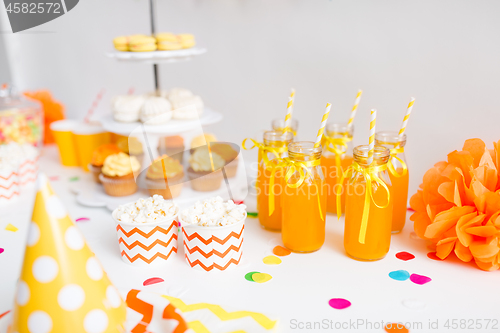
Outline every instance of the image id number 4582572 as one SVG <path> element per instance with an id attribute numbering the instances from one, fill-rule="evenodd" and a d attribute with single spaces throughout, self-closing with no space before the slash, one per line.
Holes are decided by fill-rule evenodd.
<path id="1" fill-rule="evenodd" d="M 45 3 L 33 2 L 24 2 L 20 3 L 9 3 L 6 8 L 7 13 L 18 13 L 35 14 L 48 13 L 61 14 L 62 12 L 61 3 L 56 2 L 54 3 L 49 2 Z"/>

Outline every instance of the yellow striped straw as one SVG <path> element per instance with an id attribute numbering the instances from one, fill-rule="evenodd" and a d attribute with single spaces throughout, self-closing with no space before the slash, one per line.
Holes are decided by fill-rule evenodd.
<path id="1" fill-rule="evenodd" d="M 408 105 L 406 113 L 401 126 L 399 133 L 399 137 L 402 137 L 405 131 L 408 121 L 409 118 L 415 101 L 415 98 L 412 97 L 410 102 Z"/>
<path id="2" fill-rule="evenodd" d="M 293 111 L 293 107 L 295 92 L 295 91 L 292 87 L 291 93 L 287 106 L 287 113 L 285 119 L 285 129 L 291 129 L 291 122 Z"/>
<path id="3" fill-rule="evenodd" d="M 314 143 L 314 148 L 316 148 L 320 146 L 321 140 L 323 136 L 325 126 L 326 126 L 327 121 L 331 107 L 331 103 L 327 103 L 325 111 L 322 118 L 321 126 L 318 132 L 315 144 Z"/>
<path id="4" fill-rule="evenodd" d="M 358 92 L 356 96 L 355 102 L 352 108 L 350 118 L 349 118 L 347 126 L 350 127 L 352 126 L 356 115 L 356 112 L 358 108 L 362 94 L 362 90 L 358 90 Z"/>
<path id="5" fill-rule="evenodd" d="M 371 111 L 370 132 L 369 140 L 369 144 L 368 161 L 367 159 L 368 165 L 371 165 L 373 161 L 374 147 L 375 143 L 376 123 L 376 113 L 377 113 L 376 109 L 372 109 Z"/>

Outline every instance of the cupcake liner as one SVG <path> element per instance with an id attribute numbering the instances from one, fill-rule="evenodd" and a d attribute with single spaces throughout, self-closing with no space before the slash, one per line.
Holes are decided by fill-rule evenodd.
<path id="1" fill-rule="evenodd" d="M 105 177 L 102 173 L 99 176 L 99 180 L 100 180 L 104 188 L 105 193 L 111 196 L 118 197 L 122 196 L 126 196 L 136 193 L 138 188 L 136 183 L 133 177 L 127 178 L 118 178 L 114 179 Z"/>
<path id="2" fill-rule="evenodd" d="M 179 218 L 182 228 L 185 257 L 188 264 L 194 269 L 203 271 L 220 270 L 222 271 L 234 267 L 239 264 L 242 256 L 242 248 L 244 236 L 244 222 L 246 218 L 246 212 L 245 217 L 240 221 L 234 224 L 226 226 L 207 227 L 189 224 L 184 222 Z"/>
<path id="3" fill-rule="evenodd" d="M 99 184 L 101 184 L 100 176 L 102 168 L 102 166 L 95 166 L 91 164 L 89 164 L 88 167 L 93 176 L 95 182 Z"/>
<path id="4" fill-rule="evenodd" d="M 233 178 L 236 176 L 238 167 L 238 159 L 235 159 L 233 160 L 224 166 L 224 169 L 228 178 Z"/>
<path id="5" fill-rule="evenodd" d="M 19 169 L 19 184 L 23 186 L 33 183 L 35 183 L 37 177 L 38 171 L 38 155 L 37 157 L 31 158 L 27 158 L 20 164 Z"/>
<path id="6" fill-rule="evenodd" d="M 20 192 L 20 188 L 19 183 L 20 185 L 19 176 L 17 170 L 2 170 L 0 173 L 0 203 L 7 203 L 14 202 L 19 196 Z"/>
<path id="7" fill-rule="evenodd" d="M 177 214 L 173 217 L 154 223 L 125 223 L 118 221 L 115 215 L 116 209 L 112 214 L 116 224 L 117 235 L 121 256 L 123 261 L 132 265 L 141 267 L 165 264 L 173 253 L 177 253 L 178 225 L 176 220 Z"/>
<path id="8" fill-rule="evenodd" d="M 146 179 L 146 185 L 151 196 L 156 195 L 154 194 L 161 195 L 164 199 L 169 200 L 175 198 L 179 196 L 182 190 L 183 184 L 179 183 L 166 186 L 165 181 L 163 180 L 154 180 Z"/>
<path id="9" fill-rule="evenodd" d="M 209 191 L 214 191 L 220 188 L 223 178 L 222 171 L 220 170 L 201 176 L 200 177 L 198 173 L 188 169 L 188 174 L 190 181 L 192 189 L 196 191 L 208 192 Z"/>

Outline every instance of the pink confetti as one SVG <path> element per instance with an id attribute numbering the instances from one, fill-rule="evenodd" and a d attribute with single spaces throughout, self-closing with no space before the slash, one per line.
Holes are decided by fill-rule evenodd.
<path id="1" fill-rule="evenodd" d="M 343 309 L 347 308 L 351 306 L 351 302 L 345 299 L 339 298 L 334 298 L 329 300 L 329 304 L 332 308 L 337 309 Z"/>
<path id="2" fill-rule="evenodd" d="M 143 282 L 143 286 L 151 285 L 154 284 L 164 282 L 163 278 L 155 277 L 153 278 L 148 279 Z"/>
<path id="3" fill-rule="evenodd" d="M 245 202 L 243 200 L 239 201 L 237 200 L 233 202 L 237 205 L 243 204 Z"/>
<path id="4" fill-rule="evenodd" d="M 90 218 L 84 217 L 82 217 L 77 219 L 74 221 L 79 222 L 90 221 Z"/>
<path id="5" fill-rule="evenodd" d="M 60 180 L 59 179 L 59 177 L 57 176 L 53 176 L 49 177 L 49 180 L 54 181 Z"/>
<path id="6" fill-rule="evenodd" d="M 426 276 L 415 274 L 411 274 L 410 279 L 413 283 L 421 285 L 425 284 L 431 281 L 432 279 Z"/>
<path id="7" fill-rule="evenodd" d="M 0 254 L 4 252 L 4 248 L 0 248 Z"/>

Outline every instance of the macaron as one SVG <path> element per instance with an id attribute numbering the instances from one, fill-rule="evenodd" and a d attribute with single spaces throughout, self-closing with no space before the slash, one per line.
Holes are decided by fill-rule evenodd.
<path id="1" fill-rule="evenodd" d="M 159 33 L 155 36 L 158 42 L 164 41 L 177 42 L 178 40 L 177 36 L 175 34 L 167 32 L 168 33 Z"/>
<path id="2" fill-rule="evenodd" d="M 168 51 L 173 50 L 179 50 L 183 48 L 182 44 L 178 41 L 172 41 L 165 40 L 161 41 L 158 41 L 158 50 Z"/>
<path id="3" fill-rule="evenodd" d="M 178 37 L 182 46 L 182 48 L 186 49 L 187 48 L 191 48 L 195 46 L 195 39 L 193 35 L 191 34 L 179 34 Z"/>
<path id="4" fill-rule="evenodd" d="M 147 52 L 154 51 L 157 49 L 156 40 L 155 38 L 146 36 L 132 36 L 134 37 L 130 37 L 129 44 L 129 50 L 133 52 Z"/>
<path id="5" fill-rule="evenodd" d="M 122 36 L 120 36 L 113 39 L 113 43 L 116 50 L 121 51 L 128 51 L 128 37 Z"/>

